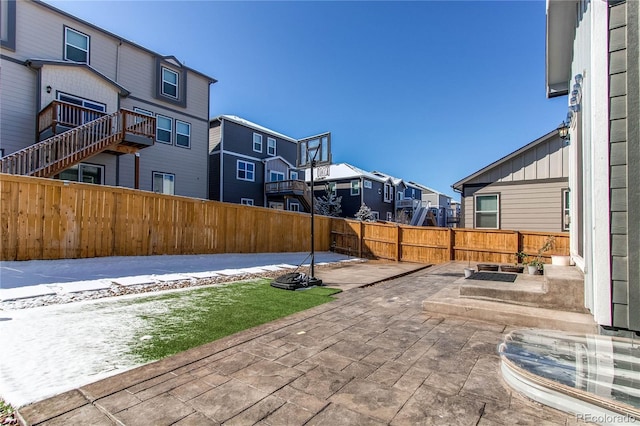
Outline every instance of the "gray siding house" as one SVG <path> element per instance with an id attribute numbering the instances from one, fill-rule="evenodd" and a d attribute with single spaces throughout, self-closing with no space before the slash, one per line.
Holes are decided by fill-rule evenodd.
<path id="1" fill-rule="evenodd" d="M 546 76 L 548 97 L 568 96 L 569 154 L 569 185 L 572 201 L 569 211 L 570 253 L 577 266 L 583 271 L 585 282 L 585 305 L 606 332 L 632 334 L 640 332 L 640 190 L 640 68 L 639 57 L 640 3 L 636 1 L 585 1 L 547 0 L 547 43 Z"/>
<path id="2" fill-rule="evenodd" d="M 378 220 L 395 221 L 395 198 L 394 185 L 392 179 L 377 173 L 368 172 L 346 163 L 330 164 L 325 171 L 318 174 L 318 168 L 314 169 L 314 196 L 320 197 L 332 192 L 342 197 L 342 217 L 353 218 L 363 204 L 370 208 Z M 305 170 L 306 182 L 310 183 L 310 171 Z"/>
<path id="3" fill-rule="evenodd" d="M 217 80 L 183 65 L 176 57 L 161 55 L 37 0 L 14 1 L 2 0 L 0 14 L 2 70 L 0 80 L 2 109 L 0 123 L 0 155 L 8 156 L 51 136 L 87 123 L 101 116 L 128 110 L 135 114 L 136 122 L 144 121 L 143 117 L 152 117 L 148 141 L 101 151 L 81 160 L 67 169 L 56 172 L 56 176 L 63 179 L 135 188 L 151 191 L 202 198 L 207 198 L 207 159 L 210 86 Z M 43 130 L 41 122 L 48 119 L 52 125 Z"/>
<path id="4" fill-rule="evenodd" d="M 461 194 L 461 209 L 460 226 L 468 228 L 542 231 L 547 232 L 560 232 L 568 230 L 567 212 L 569 201 L 568 164 L 568 148 L 559 135 L 558 130 L 554 130 L 514 152 L 468 176 L 452 185 L 453 189 Z"/>
<path id="5" fill-rule="evenodd" d="M 236 116 L 222 115 L 211 120 L 209 126 L 209 198 L 219 201 L 297 211 L 309 211 L 308 200 L 308 190 L 303 178 L 303 173 L 296 168 L 298 141 L 290 137 Z"/>

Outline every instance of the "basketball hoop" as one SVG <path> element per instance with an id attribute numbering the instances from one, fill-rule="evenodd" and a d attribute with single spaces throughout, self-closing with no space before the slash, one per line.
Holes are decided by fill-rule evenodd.
<path id="1" fill-rule="evenodd" d="M 329 177 L 330 175 L 330 165 L 322 165 L 317 167 L 317 175 L 316 173 L 317 178 Z"/>

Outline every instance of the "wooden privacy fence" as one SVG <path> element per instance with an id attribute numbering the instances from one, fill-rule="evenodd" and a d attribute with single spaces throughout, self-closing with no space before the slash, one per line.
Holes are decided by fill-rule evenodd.
<path id="1" fill-rule="evenodd" d="M 153 193 L 144 191 L 39 178 L 0 174 L 0 260 L 60 259 L 93 257 L 174 254 L 291 252 L 310 251 L 310 217 L 304 214 Z M 321 251 L 329 250 L 331 218 L 315 217 L 315 249 Z"/>
<path id="2" fill-rule="evenodd" d="M 549 262 L 551 255 L 569 255 L 569 235 L 565 233 L 550 233 L 527 231 L 484 230 L 457 228 L 420 227 L 392 224 L 363 222 L 352 220 L 333 218 L 331 222 L 331 244 L 335 251 L 355 256 L 424 263 L 442 263 L 451 260 L 507 264 L 516 262 L 515 252 L 525 252 L 532 259 L 550 236 L 555 237 L 555 247 L 543 254 L 543 261 Z"/>

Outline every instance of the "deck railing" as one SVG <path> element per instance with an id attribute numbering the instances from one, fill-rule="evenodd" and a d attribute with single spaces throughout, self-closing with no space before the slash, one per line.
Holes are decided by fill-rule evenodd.
<path id="1" fill-rule="evenodd" d="M 155 118 L 125 110 L 121 110 L 110 115 L 105 115 L 67 131 L 3 157 L 0 161 L 0 172 L 4 173 L 44 177 L 50 177 L 90 156 L 103 151 L 123 141 L 127 132 L 153 138 L 155 134 Z"/>

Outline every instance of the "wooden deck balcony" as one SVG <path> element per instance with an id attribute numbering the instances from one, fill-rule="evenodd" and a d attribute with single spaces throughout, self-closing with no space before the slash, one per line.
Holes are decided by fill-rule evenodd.
<path id="1" fill-rule="evenodd" d="M 62 101 L 54 100 L 39 112 L 37 120 L 39 141 L 42 141 L 98 119 L 107 115 L 107 113 L 83 107 Z M 115 152 L 132 152 L 126 146 L 136 150 L 154 145 L 155 136 L 155 118 L 128 110 L 123 110 L 127 113 L 121 115 L 122 119 L 127 121 L 122 128 L 126 129 L 124 136 Z"/>
<path id="2" fill-rule="evenodd" d="M 306 211 L 310 211 L 311 197 L 311 191 L 305 182 L 301 180 L 282 180 L 284 181 L 265 182 L 265 193 L 267 196 L 290 197 L 294 197 L 300 201 Z"/>

